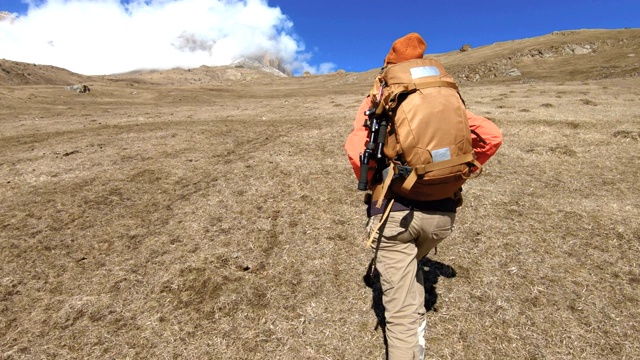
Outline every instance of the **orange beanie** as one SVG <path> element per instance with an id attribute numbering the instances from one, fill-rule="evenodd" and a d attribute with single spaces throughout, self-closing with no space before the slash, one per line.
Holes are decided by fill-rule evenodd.
<path id="1" fill-rule="evenodd" d="M 411 33 L 394 41 L 388 55 L 386 56 L 384 66 L 414 59 L 421 59 L 423 56 L 427 46 L 426 43 L 420 35 L 416 33 Z"/>

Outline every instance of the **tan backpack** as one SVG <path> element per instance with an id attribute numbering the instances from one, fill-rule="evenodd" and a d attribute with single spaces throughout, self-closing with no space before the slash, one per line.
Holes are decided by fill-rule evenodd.
<path id="1" fill-rule="evenodd" d="M 421 201 L 434 200 L 452 197 L 471 175 L 473 167 L 479 168 L 474 174 L 480 175 L 481 165 L 476 161 L 472 146 L 465 106 L 454 79 L 446 71 L 438 60 L 431 58 L 422 58 L 403 62 L 387 66 L 377 78 L 370 95 L 376 111 L 376 116 L 387 116 L 389 123 L 384 148 L 384 152 L 390 163 L 390 170 L 381 183 L 374 187 L 373 200 L 378 200 L 378 208 L 383 198 L 393 198 L 398 195 L 404 198 Z"/>

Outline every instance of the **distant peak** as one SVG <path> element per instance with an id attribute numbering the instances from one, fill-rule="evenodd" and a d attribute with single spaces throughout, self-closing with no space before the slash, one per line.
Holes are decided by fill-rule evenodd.
<path id="1" fill-rule="evenodd" d="M 242 58 L 235 60 L 230 64 L 235 67 L 239 67 L 251 69 L 256 69 L 268 72 L 277 76 L 286 77 L 291 75 L 286 72 L 286 70 L 280 65 L 280 61 L 276 59 L 271 59 L 266 55 L 261 60 L 246 58 Z"/>
<path id="2" fill-rule="evenodd" d="M 9 21 L 10 23 L 14 23 L 17 19 L 17 17 L 13 15 L 13 14 L 6 11 L 0 11 L 0 22 L 5 21 Z"/>

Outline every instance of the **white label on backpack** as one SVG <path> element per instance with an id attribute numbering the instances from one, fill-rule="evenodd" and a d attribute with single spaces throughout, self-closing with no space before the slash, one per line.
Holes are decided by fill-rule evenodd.
<path id="1" fill-rule="evenodd" d="M 436 76 L 441 74 L 436 66 L 422 66 L 424 67 L 420 67 L 412 68 L 410 70 L 412 78 L 413 79 L 415 79 L 430 76 Z"/>
<path id="2" fill-rule="evenodd" d="M 449 148 L 441 148 L 443 149 L 439 149 L 431 151 L 432 157 L 432 162 L 436 162 L 443 161 L 451 159 L 451 156 Z"/>

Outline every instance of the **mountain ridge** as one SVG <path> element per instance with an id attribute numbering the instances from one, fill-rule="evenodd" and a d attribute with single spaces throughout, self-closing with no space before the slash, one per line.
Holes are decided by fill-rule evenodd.
<path id="1" fill-rule="evenodd" d="M 558 31 L 536 37 L 499 42 L 474 48 L 466 47 L 462 50 L 439 54 L 426 54 L 440 60 L 457 81 L 463 83 L 521 82 L 544 81 L 581 81 L 614 78 L 637 77 L 640 73 L 640 28 L 607 30 L 589 29 Z M 187 84 L 199 84 L 235 81 L 267 80 L 271 78 L 292 77 L 273 59 L 262 60 L 240 59 L 230 65 L 220 66 L 203 66 L 193 69 L 144 70 L 101 76 L 84 76 L 53 65 L 39 65 L 0 59 L 0 85 L 67 85 L 71 83 L 96 81 L 102 79 L 120 79 L 135 78 L 156 83 Z M 369 78 L 376 75 L 379 69 L 360 72 L 358 78 Z M 341 76 L 355 73 L 337 72 Z"/>

